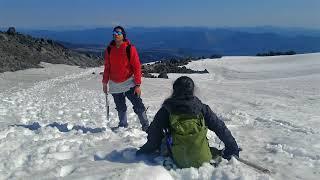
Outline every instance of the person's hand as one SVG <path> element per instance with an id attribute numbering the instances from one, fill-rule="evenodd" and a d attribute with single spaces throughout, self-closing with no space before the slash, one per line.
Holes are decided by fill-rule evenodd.
<path id="1" fill-rule="evenodd" d="M 239 149 L 234 149 L 226 148 L 228 149 L 224 149 L 222 152 L 222 157 L 225 159 L 229 160 L 233 157 L 231 156 L 235 156 L 239 157 Z"/>
<path id="2" fill-rule="evenodd" d="M 141 89 L 139 85 L 137 85 L 134 90 L 134 94 L 135 94 L 140 97 L 141 95 Z"/>
<path id="3" fill-rule="evenodd" d="M 103 92 L 106 94 L 108 94 L 108 88 L 107 83 L 103 83 Z"/>

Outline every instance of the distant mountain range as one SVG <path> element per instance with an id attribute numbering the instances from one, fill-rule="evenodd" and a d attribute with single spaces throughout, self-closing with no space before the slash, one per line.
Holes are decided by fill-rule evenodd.
<path id="1" fill-rule="evenodd" d="M 266 27 L 245 28 L 217 28 L 185 27 L 159 27 L 151 28 L 137 27 L 127 28 L 128 37 L 131 41 L 139 50 L 141 55 L 145 61 L 152 61 L 149 59 L 154 59 L 175 57 L 196 56 L 209 56 L 214 54 L 227 55 L 257 55 L 255 54 L 271 51 L 294 51 L 298 53 L 305 53 L 320 52 L 320 30 L 311 30 L 299 28 L 280 28 L 265 26 Z M 39 30 L 24 30 L 24 32 L 33 36 L 57 40 L 64 43 L 68 47 L 78 49 L 94 51 L 98 52 L 103 50 L 112 38 L 112 27 L 107 28 L 102 28 L 78 30 L 65 30 L 61 31 Z"/>

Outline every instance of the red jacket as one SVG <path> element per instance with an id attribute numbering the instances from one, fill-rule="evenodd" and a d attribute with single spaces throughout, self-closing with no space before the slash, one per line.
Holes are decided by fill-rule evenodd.
<path id="1" fill-rule="evenodd" d="M 104 83 L 108 83 L 109 79 L 117 83 L 120 83 L 125 81 L 133 75 L 134 76 L 134 80 L 136 85 L 140 85 L 141 83 L 141 65 L 138 54 L 136 48 L 132 45 L 131 44 L 130 59 L 129 61 L 127 55 L 126 51 L 126 47 L 131 43 L 127 40 L 118 48 L 117 48 L 114 41 L 111 42 L 109 46 L 111 47 L 110 53 L 109 55 L 107 50 L 106 48 L 105 55 L 105 61 L 103 78 L 102 82 Z"/>

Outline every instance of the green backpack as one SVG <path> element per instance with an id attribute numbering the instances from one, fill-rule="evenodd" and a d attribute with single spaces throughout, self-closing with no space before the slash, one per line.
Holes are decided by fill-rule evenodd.
<path id="1" fill-rule="evenodd" d="M 177 166 L 181 168 L 186 168 L 193 167 L 197 168 L 201 166 L 205 162 L 209 162 L 212 158 L 212 154 L 211 154 L 208 142 L 206 135 L 207 135 L 207 128 L 205 125 L 205 121 L 202 114 L 198 115 L 199 116 L 194 115 L 184 114 L 170 114 L 170 120 L 169 118 L 172 142 L 171 150 L 172 156 Z"/>

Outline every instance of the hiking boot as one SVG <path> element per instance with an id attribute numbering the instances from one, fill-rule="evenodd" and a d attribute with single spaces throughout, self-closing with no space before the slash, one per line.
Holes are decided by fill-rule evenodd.
<path id="1" fill-rule="evenodd" d="M 142 126 L 142 130 L 146 132 L 147 132 L 147 131 L 149 127 L 149 122 L 147 118 L 146 112 L 145 111 L 143 112 L 139 114 L 138 113 L 138 117 Z"/>
<path id="2" fill-rule="evenodd" d="M 118 127 L 122 127 L 127 128 L 128 126 L 127 120 L 127 116 L 126 111 L 122 112 L 118 112 L 119 122 L 119 123 Z"/>

